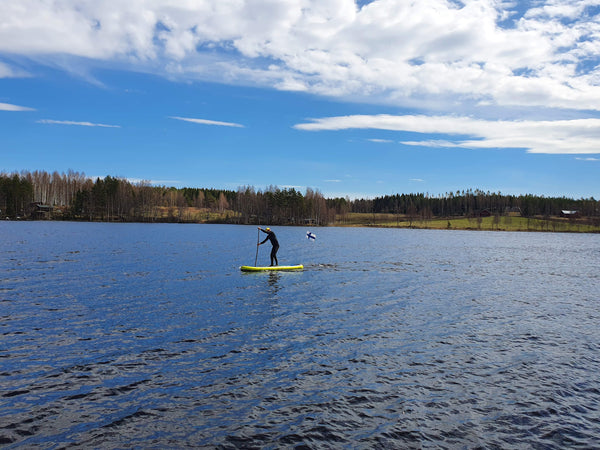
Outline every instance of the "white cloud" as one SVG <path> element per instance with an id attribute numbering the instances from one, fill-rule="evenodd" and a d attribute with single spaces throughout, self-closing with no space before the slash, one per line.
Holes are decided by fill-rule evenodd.
<path id="1" fill-rule="evenodd" d="M 30 75 L 26 71 L 19 69 L 4 63 L 0 61 L 0 78 L 20 78 L 27 77 Z"/>
<path id="2" fill-rule="evenodd" d="M 571 154 L 600 154 L 600 119 L 584 119 L 541 121 L 491 121 L 475 119 L 467 117 L 406 115 L 402 116 L 384 115 L 355 115 L 315 119 L 308 123 L 298 124 L 293 128 L 309 131 L 358 129 L 376 129 L 420 133 L 428 136 L 421 141 L 403 141 L 404 145 L 415 145 L 433 147 L 492 148 L 523 148 L 532 153 Z M 444 135 L 444 139 L 431 139 L 431 134 Z M 447 137 L 453 135 L 462 137 L 453 140 Z"/>
<path id="3" fill-rule="evenodd" d="M 0 111 L 11 111 L 15 112 L 28 111 L 35 111 L 35 109 L 27 107 L 12 104 L 4 103 L 0 103 Z"/>
<path id="4" fill-rule="evenodd" d="M 82 121 L 66 121 L 47 119 L 42 119 L 37 121 L 37 123 L 46 124 L 68 125 L 77 126 L 93 127 L 116 128 L 122 128 L 118 125 L 112 125 L 99 123 L 95 123 Z"/>
<path id="5" fill-rule="evenodd" d="M 0 55 L 17 55 L 48 64 L 75 58 L 112 63 L 127 68 L 150 70 L 176 77 L 270 86 L 275 88 L 403 105 L 414 105 L 420 100 L 443 111 L 456 103 L 600 110 L 600 73 L 597 62 L 600 51 L 600 22 L 597 10 L 598 0 L 548 0 L 518 14 L 515 2 L 495 0 L 452 2 L 437 0 L 410 2 L 403 0 L 376 0 L 359 7 L 351 0 L 210 0 L 203 1 L 141 0 L 110 2 L 86 0 L 21 0 L 4 2 L 0 19 Z"/>
<path id="6" fill-rule="evenodd" d="M 461 145 L 447 140 L 423 140 L 421 141 L 402 141 L 401 143 L 405 145 L 414 146 L 419 146 L 433 148 L 444 148 L 461 147 Z"/>
<path id="7" fill-rule="evenodd" d="M 154 186 L 174 186 L 181 185 L 181 181 L 179 180 L 151 180 L 153 179 L 148 180 L 139 178 L 127 178 L 128 181 L 133 184 L 148 183 Z"/>
<path id="8" fill-rule="evenodd" d="M 371 139 L 366 139 L 369 141 L 375 143 L 393 143 L 394 141 L 387 139 L 382 139 L 375 138 Z"/>
<path id="9" fill-rule="evenodd" d="M 173 116 L 174 117 L 169 117 L 172 119 L 189 122 L 198 124 L 219 126 L 232 127 L 244 128 L 245 126 L 237 123 L 225 122 L 203 119 L 193 118 L 189 118 Z"/>
<path id="10" fill-rule="evenodd" d="M 156 180 L 144 178 L 128 177 L 123 177 L 117 176 L 116 178 L 128 181 L 130 183 L 138 185 L 141 184 L 145 185 L 160 186 L 177 186 L 182 184 L 180 180 Z M 86 177 L 92 180 L 101 179 L 103 179 L 108 175 L 95 175 Z M 112 176 L 111 174 L 107 176 Z"/>

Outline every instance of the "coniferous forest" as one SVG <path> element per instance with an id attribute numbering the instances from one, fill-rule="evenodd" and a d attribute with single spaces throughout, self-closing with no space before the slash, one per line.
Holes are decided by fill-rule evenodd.
<path id="1" fill-rule="evenodd" d="M 530 218 L 544 218 L 559 217 L 567 211 L 575 217 L 597 225 L 600 220 L 600 202 L 594 198 L 582 199 L 529 195 L 509 195 L 472 189 L 435 195 L 420 193 L 387 195 L 370 199 L 326 198 L 318 191 L 309 188 L 303 193 L 293 188 L 280 188 L 272 186 L 262 190 L 247 185 L 234 190 L 204 188 L 180 188 L 152 185 L 148 182 L 132 182 L 127 179 L 109 176 L 93 180 L 78 172 L 71 171 L 65 173 L 38 171 L 0 174 L 0 217 L 11 219 L 36 219 L 141 222 L 185 222 L 296 225 L 309 223 L 317 225 L 348 224 L 353 215 L 361 214 L 366 216 L 385 215 L 411 221 L 464 217 L 468 218 L 489 216 L 498 217 L 513 215 Z"/>

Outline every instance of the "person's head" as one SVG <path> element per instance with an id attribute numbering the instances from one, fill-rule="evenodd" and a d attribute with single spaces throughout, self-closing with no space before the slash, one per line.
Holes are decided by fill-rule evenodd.
<path id="1" fill-rule="evenodd" d="M 272 230 L 268 227 L 267 226 L 266 231 L 270 231 Z"/>

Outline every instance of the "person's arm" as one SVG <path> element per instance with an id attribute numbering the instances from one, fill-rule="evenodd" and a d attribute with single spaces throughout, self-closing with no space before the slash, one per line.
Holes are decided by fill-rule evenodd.
<path id="1" fill-rule="evenodd" d="M 269 236 L 267 236 L 263 241 L 257 244 L 257 246 L 258 246 L 266 242 L 269 238 Z M 263 232 L 268 234 L 268 232 L 264 230 L 260 227 L 258 227 L 259 230 Z"/>

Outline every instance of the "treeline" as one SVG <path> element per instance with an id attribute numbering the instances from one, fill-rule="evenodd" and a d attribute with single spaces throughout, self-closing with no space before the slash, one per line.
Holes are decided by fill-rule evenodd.
<path id="1" fill-rule="evenodd" d="M 0 215 L 9 218 L 14 218 L 24 214 L 29 203 L 33 198 L 33 188 L 32 183 L 15 174 L 11 176 L 0 173 Z"/>
<path id="2" fill-rule="evenodd" d="M 427 194 L 400 194 L 378 197 L 372 200 L 357 200 L 352 203 L 352 212 L 401 214 L 408 217 L 423 218 L 461 216 L 472 217 L 483 213 L 493 215 L 505 215 L 511 213 L 518 213 L 524 217 L 537 217 L 559 216 L 563 210 L 577 211 L 580 216 L 592 217 L 600 215 L 600 202 L 592 198 L 579 200 L 563 197 L 550 197 L 530 195 L 505 195 L 500 193 L 486 192 L 479 190 L 467 190 L 435 196 L 431 196 Z"/>
<path id="3" fill-rule="evenodd" d="M 102 221 L 167 221 L 171 222 L 198 221 L 198 214 L 192 215 L 191 207 L 198 213 L 201 211 L 208 212 L 230 213 L 231 217 L 230 204 L 235 198 L 235 192 L 227 190 L 207 189 L 179 188 L 151 185 L 147 180 L 133 183 L 125 179 L 108 176 L 94 180 L 89 179 L 77 192 L 64 213 L 66 218 L 77 220 Z M 203 220 L 210 219 L 211 215 L 205 215 Z"/>
<path id="4" fill-rule="evenodd" d="M 0 215 L 10 218 L 39 218 L 43 217 L 56 219 L 98 221 L 181 222 L 217 222 L 251 224 L 299 224 L 307 222 L 323 225 L 335 220 L 335 211 L 327 208 L 326 200 L 320 193 L 309 188 L 304 194 L 292 188 L 282 189 L 271 186 L 265 190 L 256 190 L 252 187 L 240 187 L 237 191 L 218 189 L 182 188 L 155 186 L 146 181 L 132 182 L 126 179 L 109 176 L 93 180 L 78 172 L 58 173 L 35 172 L 0 173 Z"/>
<path id="5" fill-rule="evenodd" d="M 318 191 L 309 188 L 303 193 L 293 188 L 282 189 L 271 186 L 262 191 L 248 185 L 232 190 L 154 186 L 147 182 L 132 182 L 126 179 L 109 176 L 93 180 L 78 172 L 65 173 L 36 171 L 6 174 L 0 172 L 0 215 L 11 218 L 24 217 L 96 221 L 163 221 L 186 222 L 218 222 L 248 224 L 310 224 L 323 225 L 344 221 L 350 213 L 393 214 L 414 220 L 457 216 L 472 217 L 484 214 L 499 216 L 517 213 L 525 217 L 543 217 L 558 216 L 564 210 L 575 210 L 583 217 L 600 217 L 600 203 L 593 198 L 581 199 L 527 195 L 515 196 L 477 190 L 458 191 L 435 196 L 424 194 L 404 194 L 388 195 L 371 199 L 326 198 Z"/>
<path id="6" fill-rule="evenodd" d="M 237 223 L 249 224 L 254 223 L 289 224 L 302 224 L 309 223 L 319 225 L 326 225 L 334 222 L 336 218 L 336 209 L 329 206 L 327 201 L 319 191 L 307 188 L 304 195 L 294 188 L 282 189 L 272 186 L 263 191 L 247 186 L 238 189 L 233 203 L 235 211 L 240 215 Z"/>

